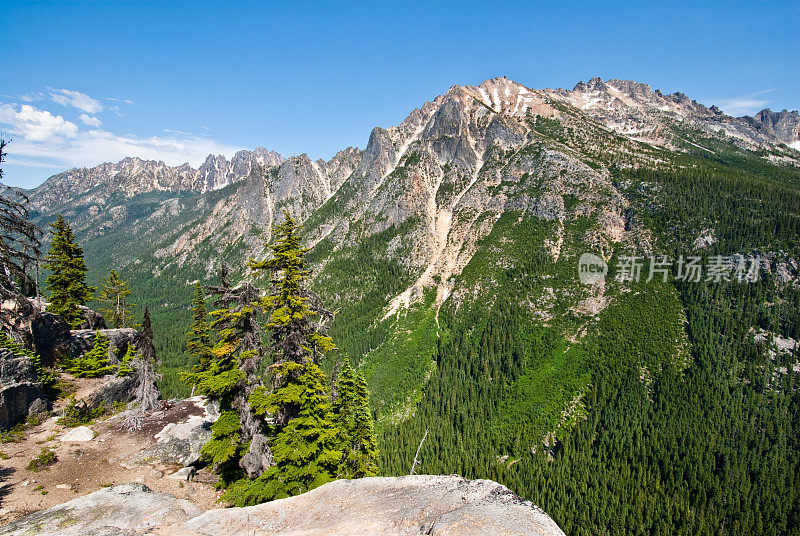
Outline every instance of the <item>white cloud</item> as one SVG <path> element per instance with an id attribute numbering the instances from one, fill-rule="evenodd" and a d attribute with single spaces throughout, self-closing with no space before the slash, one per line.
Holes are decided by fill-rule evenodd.
<path id="1" fill-rule="evenodd" d="M 23 105 L 17 110 L 16 105 L 0 104 L 0 130 L 6 130 L 14 140 L 9 146 L 8 163 L 29 167 L 59 167 L 64 169 L 72 167 L 90 167 L 105 162 L 116 162 L 128 156 L 163 161 L 169 165 L 178 165 L 188 162 L 197 168 L 209 154 L 233 155 L 237 148 L 200 136 L 172 131 L 165 131 L 164 135 L 143 138 L 130 134 L 121 135 L 100 129 L 81 130 L 74 124 L 45 110 L 40 110 L 28 105 Z M 97 118 L 82 114 L 81 119 L 84 123 Z"/>
<path id="2" fill-rule="evenodd" d="M 748 94 L 726 99 L 715 99 L 719 103 L 718 107 L 722 109 L 725 113 L 731 116 L 752 115 L 765 108 L 770 101 L 762 97 L 774 91 L 774 88 L 767 89 Z"/>
<path id="3" fill-rule="evenodd" d="M 102 121 L 96 117 L 90 116 L 86 114 L 80 114 L 79 119 L 86 125 L 94 127 L 98 127 L 102 125 Z"/>
<path id="4" fill-rule="evenodd" d="M 52 101 L 65 106 L 71 106 L 90 114 L 95 114 L 103 110 L 102 104 L 97 100 L 81 92 L 65 89 L 57 89 L 50 93 L 50 97 Z"/>
<path id="5" fill-rule="evenodd" d="M 40 142 L 55 141 L 65 138 L 71 138 L 77 135 L 78 127 L 73 123 L 66 120 L 60 115 L 54 115 L 45 110 L 40 110 L 30 105 L 22 105 L 18 112 L 12 105 L 4 104 L 0 106 L 0 123 L 10 125 L 10 134 L 21 137 L 30 142 Z"/>

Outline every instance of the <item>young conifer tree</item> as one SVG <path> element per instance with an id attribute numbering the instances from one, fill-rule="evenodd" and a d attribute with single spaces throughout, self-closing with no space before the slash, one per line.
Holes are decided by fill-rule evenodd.
<path id="1" fill-rule="evenodd" d="M 356 399 L 356 390 L 355 375 L 350 363 L 349 358 L 345 358 L 340 369 L 337 382 L 335 386 L 337 395 L 333 403 L 333 408 L 340 434 L 339 441 L 341 446 L 342 456 L 341 464 L 338 473 L 341 478 L 351 478 L 352 470 L 350 457 L 353 442 L 352 438 L 355 427 Z"/>
<path id="2" fill-rule="evenodd" d="M 131 363 L 138 358 L 138 353 L 135 344 L 129 343 L 125 354 L 120 362 L 119 368 L 117 372 L 117 377 L 124 377 L 134 375 L 134 369 L 131 367 Z"/>
<path id="3" fill-rule="evenodd" d="M 115 328 L 122 328 L 129 327 L 133 321 L 131 310 L 136 304 L 128 302 L 128 296 L 132 293 L 127 280 L 122 279 L 116 271 L 112 269 L 109 274 L 103 281 L 98 297 L 100 302 L 105 306 L 100 310 L 110 327 Z"/>
<path id="4" fill-rule="evenodd" d="M 50 224 L 52 237 L 50 250 L 45 259 L 44 267 L 52 272 L 46 281 L 46 285 L 51 294 L 49 299 L 50 303 L 49 310 L 54 313 L 60 315 L 76 330 L 84 321 L 84 315 L 77 305 L 83 305 L 92 299 L 94 288 L 86 284 L 86 274 L 88 270 L 83 257 L 83 250 L 76 240 L 74 234 L 67 221 L 59 214 L 57 221 Z"/>
<path id="5" fill-rule="evenodd" d="M 377 449 L 367 391 L 366 382 L 360 370 L 356 376 L 349 362 L 346 358 L 342 367 L 337 386 L 338 397 L 334 404 L 334 408 L 341 436 L 342 458 L 338 474 L 343 478 L 360 478 L 377 475 Z"/>
<path id="6" fill-rule="evenodd" d="M 363 478 L 377 475 L 378 471 L 377 463 L 378 455 L 377 443 L 374 431 L 374 426 L 369 401 L 369 395 L 366 381 L 360 368 L 356 375 L 355 403 L 354 428 L 351 436 L 352 442 L 352 461 L 348 465 L 351 470 L 351 478 Z"/>
<path id="7" fill-rule="evenodd" d="M 199 282 L 195 282 L 195 296 L 192 303 L 193 313 L 193 321 L 187 334 L 187 347 L 189 354 L 196 363 L 193 368 L 193 372 L 197 373 L 205 371 L 209 368 L 213 355 L 211 350 L 212 344 L 210 328 L 208 323 L 204 292 L 202 287 Z"/>
<path id="8" fill-rule="evenodd" d="M 75 376 L 81 378 L 97 378 L 113 372 L 115 367 L 109 364 L 108 356 L 109 352 L 109 342 L 107 337 L 102 333 L 97 333 L 91 350 L 71 361 L 66 368 L 66 371 Z"/>

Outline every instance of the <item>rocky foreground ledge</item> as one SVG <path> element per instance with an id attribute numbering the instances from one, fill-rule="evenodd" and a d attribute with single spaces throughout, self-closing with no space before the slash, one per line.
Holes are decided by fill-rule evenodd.
<path id="1" fill-rule="evenodd" d="M 457 476 L 421 476 L 385 477 L 335 481 L 303 495 L 247 508 L 216 509 L 205 512 L 189 502 L 165 493 L 155 493 L 142 484 L 125 484 L 107 488 L 27 516 L 0 528 L 0 535 L 31 536 L 37 535 L 60 536 L 249 536 L 253 534 L 291 536 L 359 536 L 368 535 L 502 536 L 565 535 L 554 521 L 538 507 L 522 499 L 503 486 L 488 480 L 467 480 Z"/>

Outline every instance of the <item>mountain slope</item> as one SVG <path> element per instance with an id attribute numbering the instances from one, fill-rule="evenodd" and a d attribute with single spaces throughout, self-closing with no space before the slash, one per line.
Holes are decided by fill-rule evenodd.
<path id="1" fill-rule="evenodd" d="M 569 90 L 535 90 L 501 77 L 475 86 L 457 86 L 415 110 L 397 127 L 373 129 L 364 152 L 349 148 L 325 163 L 300 155 L 272 165 L 252 165 L 247 174 L 218 190 L 196 188 L 64 197 L 62 206 L 48 205 L 53 185 L 31 194 L 41 222 L 63 210 L 79 232 L 95 281 L 113 266 L 130 279 L 141 304 L 152 306 L 167 393 L 182 392 L 175 373 L 188 365 L 181 347 L 194 279 L 212 283 L 223 259 L 245 278 L 243 258 L 260 255 L 285 207 L 303 222 L 314 289 L 337 314 L 329 329 L 341 351 L 323 365 L 330 370 L 346 355 L 365 371 L 381 436 L 382 470 L 389 474 L 404 474 L 426 430 L 431 434 L 421 451 L 423 471 L 495 479 L 543 505 L 570 534 L 656 532 L 677 525 L 681 534 L 757 531 L 757 519 L 731 506 L 738 503 L 755 507 L 762 496 L 775 502 L 761 518 L 784 528 L 800 515 L 800 496 L 785 491 L 796 484 L 800 448 L 790 432 L 800 430 L 794 353 L 770 357 L 752 334 L 761 329 L 783 339 L 800 340 L 800 292 L 797 275 L 800 252 L 800 152 L 792 149 L 799 136 L 796 112 L 735 119 L 676 94 L 664 95 L 636 82 L 594 79 Z M 587 286 L 578 281 L 578 259 L 588 251 L 615 268 L 625 256 L 760 255 L 758 285 L 732 282 L 620 281 L 610 275 Z M 783 454 L 751 471 L 742 469 L 774 448 Z M 742 451 L 729 430 L 739 430 L 748 446 Z"/>

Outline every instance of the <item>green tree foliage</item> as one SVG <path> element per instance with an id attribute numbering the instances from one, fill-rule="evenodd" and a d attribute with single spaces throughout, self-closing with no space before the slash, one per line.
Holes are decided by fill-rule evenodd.
<path id="1" fill-rule="evenodd" d="M 138 332 L 138 350 L 142 360 L 150 362 L 154 365 L 158 364 L 158 359 L 154 343 L 154 333 L 152 328 L 152 324 L 149 307 L 146 307 L 143 316 L 143 320 Z"/>
<path id="2" fill-rule="evenodd" d="M 329 402 L 323 388 L 317 389 L 317 385 L 325 385 L 324 376 L 318 366 L 324 354 L 334 349 L 332 339 L 326 335 L 321 320 L 333 316 L 320 306 L 318 297 L 306 289 L 304 282 L 308 276 L 304 258 L 306 250 L 302 248 L 297 224 L 288 212 L 284 210 L 284 222 L 275 227 L 275 241 L 267 247 L 273 256 L 265 261 L 250 261 L 249 266 L 258 275 L 267 274 L 271 283 L 270 290 L 259 302 L 261 309 L 270 312 L 267 326 L 272 337 L 269 350 L 273 357 L 271 390 L 268 394 L 265 387 L 259 387 L 251 393 L 249 400 L 255 414 L 264 417 L 268 414 L 272 421 L 271 443 L 277 448 L 298 440 L 297 435 L 319 438 L 320 443 L 307 455 L 319 460 L 310 464 L 301 457 L 291 457 L 285 452 L 273 460 L 291 474 L 304 471 L 320 471 L 318 477 L 304 477 L 294 483 L 281 479 L 274 469 L 266 472 L 256 485 L 265 484 L 265 497 L 276 497 L 281 493 L 291 493 L 293 489 L 312 489 L 307 487 L 334 477 L 336 473 L 328 474 L 329 448 L 335 448 L 331 441 L 340 434 L 332 419 Z M 304 464 L 305 468 L 297 467 L 290 469 L 291 463 Z M 317 404 L 319 396 L 325 399 L 325 404 Z M 337 464 L 341 456 L 337 448 Z M 301 422 L 291 424 L 302 416 Z"/>
<path id="3" fill-rule="evenodd" d="M 242 480 L 230 488 L 223 498 L 242 506 L 293 496 L 310 490 L 335 479 L 342 458 L 339 433 L 325 387 L 325 376 L 320 367 L 311 361 L 300 363 L 286 361 L 274 367 L 274 374 L 294 378 L 267 395 L 260 389 L 250 399 L 257 414 L 290 414 L 294 416 L 277 433 L 270 444 L 275 464 L 255 480 Z"/>
<path id="4" fill-rule="evenodd" d="M 340 432 L 340 441 L 342 453 L 342 458 L 338 474 L 343 478 L 361 478 L 376 475 L 378 471 L 376 462 L 378 455 L 372 416 L 370 410 L 366 382 L 361 371 L 355 375 L 348 359 L 345 359 L 339 376 L 337 387 L 337 397 L 334 403 L 334 412 Z"/>
<path id="5" fill-rule="evenodd" d="M 50 224 L 51 230 L 51 248 L 45 259 L 44 267 L 50 270 L 51 274 L 46 281 L 46 285 L 51 294 L 49 299 L 50 303 L 49 310 L 54 313 L 60 315 L 75 329 L 79 327 L 84 320 L 84 315 L 77 305 L 83 305 L 92 298 L 95 289 L 86 284 L 86 274 L 88 270 L 84 260 L 81 246 L 77 243 L 74 234 L 67 221 L 59 214 L 57 221 Z"/>
<path id="6" fill-rule="evenodd" d="M 349 359 L 345 358 L 341 366 L 335 386 L 336 394 L 333 404 L 333 408 L 337 419 L 337 423 L 342 433 L 342 444 L 346 443 L 349 436 L 354 427 L 354 422 L 356 409 L 356 386 L 355 375 Z"/>
<path id="7" fill-rule="evenodd" d="M 288 212 L 284 210 L 284 222 L 275 227 L 274 233 L 277 238 L 269 247 L 272 257 L 264 261 L 250 261 L 249 266 L 256 274 L 269 273 L 272 291 L 261 300 L 261 308 L 272 311 L 267 326 L 271 332 L 272 344 L 271 350 L 275 355 L 275 362 L 292 361 L 296 363 L 303 363 L 310 360 L 318 363 L 324 354 L 334 349 L 332 339 L 325 335 L 317 319 L 333 316 L 322 309 L 317 296 L 307 290 L 304 283 L 308 276 L 304 258 L 307 250 L 301 247 L 301 240 L 297 224 Z M 291 378 L 278 375 L 276 387 Z"/>
<path id="8" fill-rule="evenodd" d="M 131 292 L 128 281 L 121 278 L 116 271 L 112 269 L 107 277 L 103 279 L 98 298 L 100 302 L 103 306 L 100 310 L 109 326 L 113 328 L 122 328 L 129 327 L 134 321 L 131 309 L 137 305 L 129 302 L 128 297 Z"/>
<path id="9" fill-rule="evenodd" d="M 437 369 L 426 386 L 413 419 L 380 429 L 381 472 L 405 475 L 426 428 L 432 431 L 421 450 L 422 472 L 494 479 L 542 507 L 569 535 L 797 535 L 800 522 L 800 376 L 792 366 L 798 362 L 797 350 L 771 356 L 753 340 L 753 331 L 765 330 L 798 340 L 800 332 L 800 289 L 763 273 L 761 283 L 683 283 L 633 286 L 614 296 L 605 312 L 589 324 L 588 335 L 578 343 L 563 340 L 559 333 L 528 318 L 519 303 L 526 290 L 512 285 L 535 281 L 534 270 L 523 274 L 503 257 L 514 279 L 496 278 L 497 298 L 491 304 L 462 305 L 455 315 L 446 302 L 440 316 L 442 336 L 437 349 Z M 784 250 L 796 258 L 799 241 L 797 171 L 766 164 L 705 141 L 708 157 L 678 156 L 654 169 L 634 166 L 614 171 L 615 181 L 631 201 L 631 217 L 653 231 L 653 243 L 674 258 L 688 250 L 700 229 L 713 227 L 718 242 L 705 251 L 710 255 Z M 548 370 L 569 371 L 575 361 L 583 363 L 573 376 L 582 380 L 584 366 L 590 377 L 582 399 L 583 413 L 544 446 L 546 430 L 529 424 L 546 412 L 551 398 Z M 723 162 L 736 158 L 736 167 Z M 548 274 L 547 265 L 536 271 Z"/>
<path id="10" fill-rule="evenodd" d="M 369 404 L 369 395 L 366 381 L 363 374 L 359 369 L 356 376 L 356 394 L 355 403 L 356 411 L 354 417 L 354 428 L 350 436 L 351 447 L 347 454 L 345 463 L 348 469 L 351 478 L 362 478 L 378 475 L 378 469 L 377 465 L 378 451 L 373 420 Z"/>
<path id="11" fill-rule="evenodd" d="M 108 356 L 109 352 L 109 340 L 104 334 L 98 332 L 95 337 L 93 346 L 89 351 L 78 357 L 70 361 L 66 367 L 66 371 L 75 376 L 81 378 L 96 378 L 104 376 L 113 372 L 115 367 L 109 364 Z"/>
<path id="12" fill-rule="evenodd" d="M 244 473 L 241 463 L 254 437 L 258 435 L 263 424 L 253 417 L 247 402 L 250 393 L 255 388 L 261 355 L 260 346 L 260 330 L 256 318 L 258 308 L 253 304 L 258 298 L 258 291 L 248 282 L 233 288 L 228 281 L 228 267 L 223 265 L 219 286 L 209 287 L 218 308 L 211 313 L 212 321 L 210 327 L 216 334 L 216 342 L 210 350 L 209 362 L 203 367 L 197 367 L 191 372 L 182 374 L 182 379 L 200 391 L 220 403 L 221 418 L 212 426 L 212 438 L 202 449 L 203 458 L 210 461 L 221 476 L 221 485 L 225 486 L 243 477 Z"/>
<path id="13" fill-rule="evenodd" d="M 223 411 L 220 419 L 212 428 L 212 439 L 203 447 L 203 454 L 223 476 L 223 485 L 229 485 L 225 498 L 237 505 L 252 504 L 302 493 L 337 478 L 341 466 L 343 433 L 337 424 L 342 421 L 334 414 L 326 387 L 327 380 L 318 363 L 325 353 L 334 349 L 332 339 L 325 334 L 321 320 L 332 316 L 320 307 L 318 298 L 303 286 L 307 275 L 297 225 L 288 213 L 284 212 L 285 221 L 275 228 L 276 241 L 268 246 L 272 256 L 266 261 L 250 261 L 249 265 L 259 280 L 265 273 L 269 278 L 270 290 L 261 297 L 256 291 L 245 294 L 248 299 L 229 300 L 237 305 L 212 312 L 212 327 L 217 333 L 217 343 L 213 349 L 213 358 L 207 371 L 195 371 L 184 376 L 202 391 L 219 398 Z M 271 342 L 268 351 L 274 362 L 269 368 L 271 385 L 265 385 L 253 365 L 261 362 L 254 355 L 264 351 L 258 345 L 241 343 L 253 329 L 246 326 L 257 312 L 268 311 L 267 325 Z M 347 389 L 350 432 L 357 429 L 359 390 L 351 369 Z M 237 404 L 237 397 L 247 392 L 247 413 Z M 222 296 L 233 296 L 233 291 L 223 278 Z M 249 478 L 231 479 L 243 469 Z"/>
<path id="14" fill-rule="evenodd" d="M 196 363 L 193 369 L 195 373 L 206 371 L 210 366 L 213 356 L 211 349 L 212 345 L 211 333 L 207 318 L 207 314 L 203 289 L 198 281 L 195 285 L 195 296 L 192 304 L 193 314 L 190 329 L 186 336 L 188 353 Z"/>

